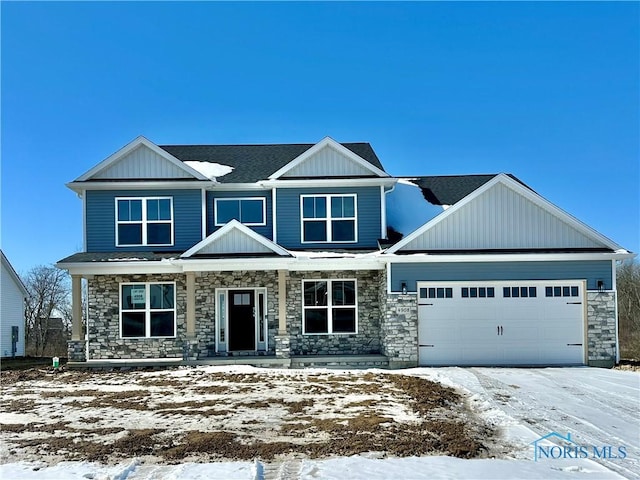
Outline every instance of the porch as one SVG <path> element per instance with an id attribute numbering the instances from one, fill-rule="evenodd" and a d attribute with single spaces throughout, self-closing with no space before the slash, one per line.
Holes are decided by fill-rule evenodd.
<path id="1" fill-rule="evenodd" d="M 82 362 L 71 361 L 66 364 L 68 369 L 125 369 L 148 368 L 162 368 L 182 366 L 191 366 L 212 365 L 223 366 L 246 365 L 263 368 L 300 368 L 311 367 L 344 369 L 389 368 L 389 358 L 383 355 L 371 354 L 369 355 L 318 355 L 292 356 L 288 358 L 277 357 L 273 355 L 245 356 L 225 356 L 211 357 L 194 360 L 184 360 L 180 358 L 143 359 L 116 359 L 90 360 Z"/>

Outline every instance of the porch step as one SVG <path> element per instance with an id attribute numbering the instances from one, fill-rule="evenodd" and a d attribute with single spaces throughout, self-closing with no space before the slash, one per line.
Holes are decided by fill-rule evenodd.
<path id="1" fill-rule="evenodd" d="M 389 368 L 389 361 L 387 356 L 376 354 L 369 355 L 331 355 L 321 356 L 317 355 L 301 356 L 295 356 L 291 357 L 291 368 L 319 367 L 330 368 L 344 368 L 348 369 L 367 368 Z"/>

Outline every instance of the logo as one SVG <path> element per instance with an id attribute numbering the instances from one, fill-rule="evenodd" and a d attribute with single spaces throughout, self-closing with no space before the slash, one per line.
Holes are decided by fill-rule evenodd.
<path id="1" fill-rule="evenodd" d="M 627 458 L 627 448 L 623 445 L 614 446 L 605 444 L 601 445 L 586 445 L 577 443 L 568 432 L 565 437 L 557 432 L 551 432 L 530 443 L 534 446 L 534 461 L 549 459 L 623 459 Z"/>

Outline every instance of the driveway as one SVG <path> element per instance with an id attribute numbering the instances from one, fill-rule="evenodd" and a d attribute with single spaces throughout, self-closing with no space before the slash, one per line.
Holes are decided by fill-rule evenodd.
<path id="1" fill-rule="evenodd" d="M 519 368 L 453 368 L 415 369 L 411 373 L 467 390 L 470 403 L 491 422 L 501 428 L 506 438 L 515 448 L 516 456 L 520 458 L 533 458 L 534 447 L 529 443 L 554 431 L 565 437 L 568 432 L 576 443 L 587 448 L 590 458 L 609 469 L 629 478 L 640 478 L 640 375 L 636 372 L 583 367 L 526 369 Z M 617 446 L 626 446 L 626 458 L 598 458 L 593 453 L 593 446 L 597 446 L 601 453 L 604 446 L 612 446 L 612 453 L 617 453 Z M 554 462 L 554 459 L 545 458 L 537 461 Z"/>

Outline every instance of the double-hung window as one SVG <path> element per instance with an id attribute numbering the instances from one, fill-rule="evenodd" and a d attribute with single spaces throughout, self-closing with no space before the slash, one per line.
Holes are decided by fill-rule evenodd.
<path id="1" fill-rule="evenodd" d="M 175 283 L 132 283 L 130 284 L 121 284 L 120 301 L 121 337 L 126 338 L 174 337 L 176 336 Z"/>
<path id="2" fill-rule="evenodd" d="M 314 280 L 312 281 L 303 281 L 303 334 L 312 334 L 357 333 L 357 304 L 356 280 Z"/>
<path id="3" fill-rule="evenodd" d="M 139 198 L 127 197 L 125 198 L 116 198 L 116 246 L 173 246 L 173 202 L 171 197 L 157 197 Z"/>
<path id="4" fill-rule="evenodd" d="M 357 242 L 357 201 L 355 193 L 347 195 L 301 195 L 302 243 L 331 242 Z"/>
<path id="5" fill-rule="evenodd" d="M 215 226 L 221 226 L 234 219 L 248 226 L 262 226 L 266 225 L 266 203 L 264 197 L 254 197 L 250 198 L 217 198 L 214 200 L 215 218 Z"/>

